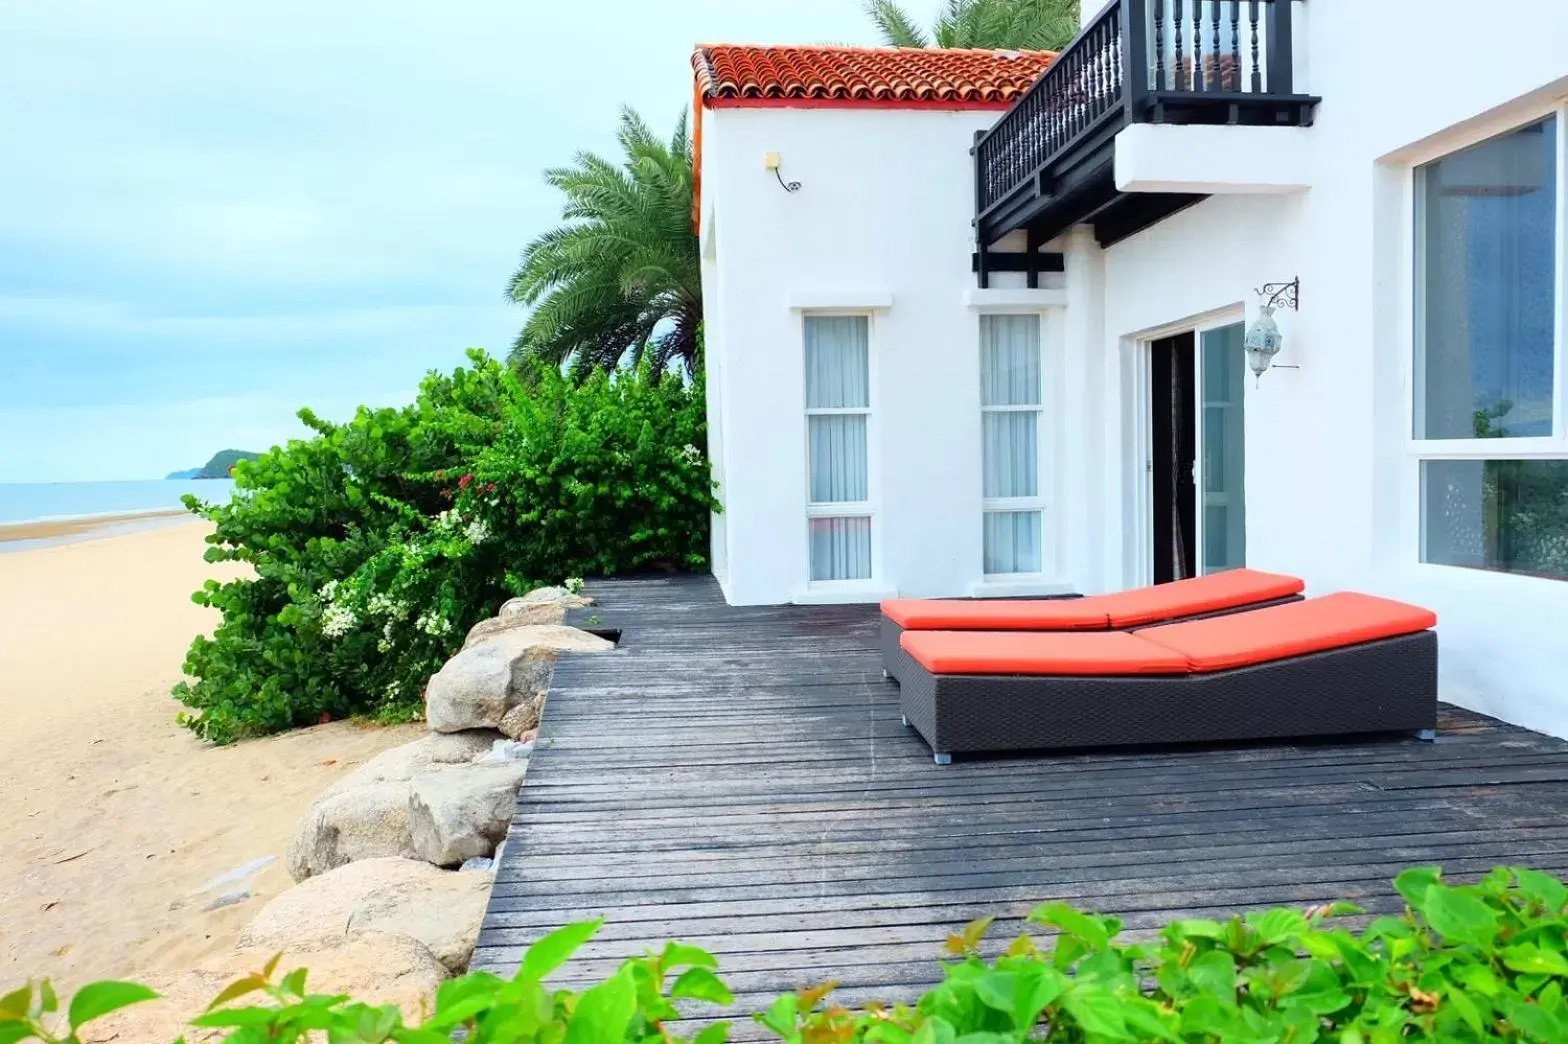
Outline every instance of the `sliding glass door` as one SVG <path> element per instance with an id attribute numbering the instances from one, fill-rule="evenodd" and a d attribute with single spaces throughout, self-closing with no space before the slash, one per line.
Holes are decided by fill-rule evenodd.
<path id="1" fill-rule="evenodd" d="M 1201 504 L 1198 521 L 1201 573 L 1207 574 L 1245 566 L 1244 423 L 1244 379 L 1246 372 L 1243 323 L 1199 331 L 1201 404 L 1198 433 Z"/>

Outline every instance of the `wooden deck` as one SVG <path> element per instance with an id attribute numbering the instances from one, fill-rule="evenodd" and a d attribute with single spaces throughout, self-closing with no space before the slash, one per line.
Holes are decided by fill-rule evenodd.
<path id="1" fill-rule="evenodd" d="M 1047 757 L 971 759 L 938 768 L 918 735 L 900 725 L 896 686 L 881 679 L 872 607 L 729 607 L 708 578 L 660 578 L 589 585 L 600 603 L 588 624 L 623 629 L 616 652 L 562 658 L 476 952 L 475 966 L 510 973 L 528 942 L 568 921 L 604 914 L 608 924 L 559 980 L 566 985 L 603 974 L 619 959 L 676 937 L 714 950 L 743 1010 L 757 1010 L 780 991 L 833 978 L 846 998 L 906 998 L 939 976 L 935 961 L 947 932 L 986 912 L 1003 915 L 992 936 L 1003 940 L 1035 903 L 1054 898 L 1124 917 L 1130 930 L 1148 930 L 1176 916 L 1222 916 L 1251 907 L 1351 899 L 1377 912 L 1398 908 L 1388 878 L 1408 864 L 1439 863 L 1453 876 L 1477 875 L 1500 863 L 1523 863 L 1560 873 L 1568 868 L 1568 743 L 1446 707 L 1436 744 L 1407 739 L 1127 751 Z"/>

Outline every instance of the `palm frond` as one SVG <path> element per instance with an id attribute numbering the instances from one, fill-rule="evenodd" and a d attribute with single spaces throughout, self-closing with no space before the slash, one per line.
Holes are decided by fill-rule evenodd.
<path id="1" fill-rule="evenodd" d="M 566 367 L 578 374 L 640 360 L 647 351 L 661 367 L 677 357 L 691 370 L 697 363 L 701 310 L 700 255 L 690 224 L 693 178 L 688 118 L 684 112 L 669 138 L 658 137 L 633 109 L 622 108 L 618 133 L 621 156 L 617 162 L 588 152 L 579 153 L 568 166 L 547 170 L 545 180 L 563 194 L 562 225 L 544 232 L 529 243 L 505 291 L 509 300 L 532 308 L 510 356 L 520 365 L 539 363 Z"/>
<path id="2" fill-rule="evenodd" d="M 919 48 L 930 47 L 930 41 L 925 32 L 916 24 L 911 16 L 892 0 L 866 0 L 864 7 L 866 14 L 878 28 L 887 44 L 894 46 Z"/>
<path id="3" fill-rule="evenodd" d="M 1058 50 L 1073 38 L 1079 27 L 1079 0 L 946 0 L 929 38 L 937 47 L 954 48 Z M 888 0 L 870 0 L 867 5 L 868 14 L 887 38 L 884 7 L 890 9 L 907 20 L 907 15 Z M 907 27 L 909 36 L 920 41 L 911 46 L 930 46 L 923 31 L 911 25 Z"/>

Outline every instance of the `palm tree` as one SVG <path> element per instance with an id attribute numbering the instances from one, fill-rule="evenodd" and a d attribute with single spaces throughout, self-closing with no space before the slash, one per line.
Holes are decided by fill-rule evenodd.
<path id="1" fill-rule="evenodd" d="M 977 48 L 986 49 L 1061 50 L 1079 31 L 1079 0 L 948 0 L 930 35 L 922 28 L 893 0 L 865 0 L 865 10 L 889 45 L 905 47 Z"/>
<path id="2" fill-rule="evenodd" d="M 691 219 L 693 195 L 692 154 L 684 112 L 670 140 L 660 141 L 633 110 L 623 107 L 618 138 L 625 158 L 619 165 L 589 152 L 578 153 L 571 166 L 547 170 L 545 180 L 565 194 L 564 224 L 537 237 L 527 247 L 506 291 L 510 300 L 533 308 L 514 344 L 512 361 L 535 360 L 584 372 L 596 367 L 615 368 L 629 352 L 634 365 L 649 357 L 658 372 L 678 358 L 691 373 L 699 363 L 701 307 L 699 250 Z"/>

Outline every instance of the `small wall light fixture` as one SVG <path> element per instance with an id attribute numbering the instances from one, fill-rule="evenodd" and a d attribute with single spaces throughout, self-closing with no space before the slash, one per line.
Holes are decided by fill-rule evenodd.
<path id="1" fill-rule="evenodd" d="M 781 186 L 786 192 L 793 193 L 801 189 L 801 183 L 797 181 L 786 182 L 780 173 L 781 163 L 781 155 L 777 152 L 765 153 L 764 162 L 765 169 L 774 173 Z"/>
<path id="2" fill-rule="evenodd" d="M 1261 300 L 1258 316 L 1244 334 L 1244 346 L 1248 359 L 1249 367 L 1257 380 L 1271 365 L 1274 357 L 1282 348 L 1283 336 L 1273 317 L 1278 307 L 1287 307 L 1294 311 L 1298 310 L 1300 282 L 1298 277 L 1287 283 L 1269 283 L 1254 291 Z"/>

